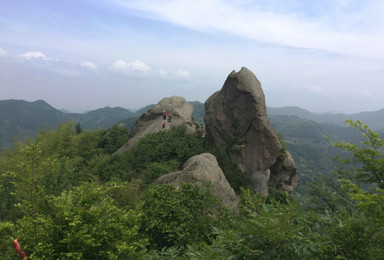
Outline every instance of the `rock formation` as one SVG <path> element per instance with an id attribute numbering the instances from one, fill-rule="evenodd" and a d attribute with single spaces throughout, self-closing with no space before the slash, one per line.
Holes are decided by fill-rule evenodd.
<path id="1" fill-rule="evenodd" d="M 137 144 L 139 140 L 148 134 L 160 131 L 165 131 L 171 129 L 172 126 L 185 125 L 188 132 L 193 133 L 196 131 L 196 125 L 192 115 L 194 107 L 185 101 L 183 97 L 174 96 L 166 98 L 162 99 L 159 103 L 148 110 L 139 118 L 133 127 L 130 137 L 127 143 L 117 150 L 116 153 L 120 153 Z M 164 121 L 163 114 L 165 110 L 167 113 L 167 117 Z M 163 128 L 163 123 L 166 125 Z"/>
<path id="2" fill-rule="evenodd" d="M 280 189 L 285 191 L 292 192 L 295 187 L 299 185 L 299 182 L 297 174 L 297 168 L 293 158 L 289 152 L 285 151 L 284 155 L 278 157 L 277 162 L 273 165 L 271 169 L 271 173 L 268 185 L 273 188 Z"/>
<path id="3" fill-rule="evenodd" d="M 268 183 L 271 173 L 270 169 L 276 162 L 282 148 L 276 133 L 270 124 L 267 115 L 264 94 L 259 81 L 251 71 L 243 67 L 238 73 L 234 71 L 228 76 L 221 90 L 213 94 L 205 103 L 206 114 L 204 119 L 206 127 L 206 136 L 208 141 L 222 149 L 229 151 L 245 175 L 246 181 L 250 184 L 252 189 L 262 195 L 266 195 L 268 191 Z M 284 180 L 287 178 L 279 177 L 278 180 Z M 292 167 L 296 168 L 293 161 L 292 159 Z"/>
<path id="4" fill-rule="evenodd" d="M 155 184 L 168 183 L 177 186 L 181 183 L 185 182 L 195 184 L 203 188 L 206 182 L 211 182 L 213 186 L 214 194 L 221 198 L 224 204 L 228 206 L 229 209 L 236 212 L 237 211 L 238 203 L 237 198 L 234 191 L 231 187 L 224 175 L 221 169 L 218 165 L 216 158 L 211 154 L 206 153 L 194 156 L 187 160 L 183 166 L 181 171 L 170 173 L 162 176 L 158 178 L 155 182 Z"/>

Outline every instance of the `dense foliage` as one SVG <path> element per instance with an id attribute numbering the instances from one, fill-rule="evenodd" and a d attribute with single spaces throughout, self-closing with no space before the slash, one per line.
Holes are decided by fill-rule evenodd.
<path id="1" fill-rule="evenodd" d="M 167 132 L 154 133 L 144 138 L 133 148 L 121 154 L 112 153 L 128 138 L 128 131 L 120 126 L 115 126 L 108 130 L 85 130 L 71 122 L 63 124 L 56 130 L 44 129 L 32 140 L 16 144 L 15 148 L 4 151 L 0 157 L 0 247 L 1 259 L 16 259 L 20 257 L 12 246 L 13 236 L 17 237 L 22 248 L 31 259 L 367 259 L 384 259 L 384 237 L 383 142 L 378 135 L 360 122 L 348 122 L 362 133 L 366 140 L 362 144 L 332 143 L 335 147 L 343 149 L 349 156 L 343 158 L 343 164 L 334 175 L 318 176 L 304 187 L 307 191 L 305 196 L 293 196 L 280 191 L 271 191 L 268 197 L 262 198 L 245 187 L 237 166 L 226 152 L 209 147 L 199 136 L 186 133 L 185 127 L 179 127 Z M 169 185 L 152 185 L 153 181 L 162 175 L 179 169 L 189 157 L 208 151 L 215 154 L 230 183 L 236 189 L 239 200 L 239 212 L 229 212 L 218 198 L 212 195 L 211 187 L 199 188 L 190 184 L 184 184 L 177 188 Z"/>
<path id="2" fill-rule="evenodd" d="M 189 244 L 201 242 L 210 242 L 213 237 L 213 227 L 221 226 L 225 225 L 224 220 L 228 221 L 228 215 L 225 209 L 220 203 L 219 199 L 212 195 L 212 191 L 209 186 L 203 189 L 190 184 L 186 183 L 177 188 L 169 185 L 152 186 L 146 193 L 140 206 L 140 210 L 142 215 L 140 230 L 149 240 L 150 244 L 155 248 L 160 250 L 165 247 L 171 247 L 184 248 Z"/>

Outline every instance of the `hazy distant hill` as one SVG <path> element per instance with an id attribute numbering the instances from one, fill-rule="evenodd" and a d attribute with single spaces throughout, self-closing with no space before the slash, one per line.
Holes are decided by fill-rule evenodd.
<path id="1" fill-rule="evenodd" d="M 46 125 L 55 128 L 61 123 L 72 120 L 76 123 L 80 123 L 83 128 L 100 128 L 98 127 L 108 128 L 117 123 L 124 123 L 129 130 L 133 126 L 136 121 L 142 114 L 154 105 L 148 105 L 134 112 L 120 107 L 105 107 L 82 114 L 78 113 L 71 113 L 65 110 L 58 110 L 42 100 L 31 102 L 20 100 L 4 100 L 0 102 L 0 150 L 4 147 L 8 147 L 12 145 L 16 137 L 25 136 L 33 137 L 38 133 L 39 129 Z M 204 112 L 204 104 L 198 101 L 190 102 L 195 107 L 194 116 L 197 122 L 203 121 Z"/>
<path id="2" fill-rule="evenodd" d="M 204 123 L 205 107 L 204 103 L 202 103 L 198 101 L 195 101 L 191 102 L 187 102 L 194 106 L 193 116 L 196 122 L 200 124 L 202 124 Z"/>
<path id="3" fill-rule="evenodd" d="M 107 107 L 88 112 L 84 114 L 64 112 L 54 108 L 44 101 L 42 100 L 31 102 L 20 100 L 4 100 L 0 102 L 0 150 L 4 147 L 8 147 L 12 145 L 15 138 L 21 136 L 26 136 L 33 137 L 38 133 L 39 129 L 46 125 L 55 128 L 61 123 L 72 120 L 77 123 L 80 123 L 83 128 L 96 128 L 101 127 L 108 128 L 117 122 L 134 115 L 135 114 L 127 109 L 116 107 L 115 108 Z"/>
<path id="4" fill-rule="evenodd" d="M 80 123 L 82 127 L 91 129 L 96 128 L 102 127 L 104 128 L 108 128 L 115 124 L 123 119 L 136 115 L 129 110 L 119 107 L 115 107 L 113 108 L 109 107 L 105 107 L 99 109 L 88 112 L 84 114 L 71 114 L 74 121 Z"/>
<path id="5" fill-rule="evenodd" d="M 43 127 L 45 123 L 53 127 L 57 127 L 62 122 L 70 120 L 70 116 L 54 108 L 42 100 L 40 100 L 33 102 L 29 102 L 21 100 L 5 100 L 0 102 L 0 149 L 3 147 L 12 145 L 14 138 L 21 135 L 33 136 L 37 134 L 39 128 Z"/>
<path id="6" fill-rule="evenodd" d="M 361 133 L 349 127 L 343 127 L 333 124 L 322 124 L 312 121 L 300 118 L 296 116 L 275 116 L 269 116 L 271 123 L 277 132 L 281 134 L 287 145 L 288 151 L 292 154 L 299 171 L 299 178 L 302 183 L 311 179 L 312 176 L 320 173 L 327 174 L 331 173 L 334 168 L 333 158 L 343 153 L 342 151 L 331 146 L 324 136 L 335 142 L 345 141 L 344 142 L 358 143 L 363 140 Z"/>
<path id="7" fill-rule="evenodd" d="M 364 112 L 353 114 L 348 115 L 344 114 L 333 114 L 329 113 L 321 114 L 313 113 L 299 107 L 291 106 L 286 107 L 276 108 L 267 108 L 268 115 L 271 116 L 277 115 L 296 116 L 300 118 L 314 121 L 318 123 L 330 123 L 335 124 L 341 126 L 346 126 L 345 119 L 359 120 L 366 124 L 371 128 L 375 130 L 380 130 L 384 129 L 384 109 L 376 111 L 368 112 Z"/>
<path id="8" fill-rule="evenodd" d="M 154 106 L 156 104 L 151 104 L 149 105 L 148 105 L 140 109 L 135 112 L 134 111 L 134 116 L 137 117 L 139 117 L 145 112 Z"/>
<path id="9" fill-rule="evenodd" d="M 366 124 L 368 124 L 370 128 L 377 130 L 384 130 L 384 109 L 381 109 L 381 110 L 370 112 L 363 112 L 351 115 L 349 118 L 356 121 L 357 120 L 359 120 Z"/>

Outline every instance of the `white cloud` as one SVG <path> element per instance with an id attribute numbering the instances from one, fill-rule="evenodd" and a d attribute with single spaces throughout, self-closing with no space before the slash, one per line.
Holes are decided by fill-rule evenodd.
<path id="1" fill-rule="evenodd" d="M 324 93 L 324 91 L 321 87 L 317 86 L 310 86 L 309 89 L 311 92 L 318 94 L 320 94 Z"/>
<path id="2" fill-rule="evenodd" d="M 337 1 L 331 0 L 319 3 L 312 1 L 305 3 L 301 1 L 239 1 L 217 0 L 208 1 L 204 0 L 191 1 L 187 0 L 134 0 L 126 1 L 120 0 L 116 2 L 130 9 L 141 10 L 146 17 L 172 23 L 192 29 L 209 33 L 216 31 L 220 31 L 262 42 L 294 47 L 321 50 L 343 54 L 354 55 L 377 58 L 384 58 L 384 15 L 384 3 L 380 1 L 367 1 L 356 3 L 352 1 Z"/>
<path id="3" fill-rule="evenodd" d="M 179 77 L 185 79 L 189 79 L 191 77 L 190 72 L 182 70 L 177 70 L 175 74 Z"/>
<path id="4" fill-rule="evenodd" d="M 190 79 L 191 77 L 191 76 L 190 72 L 183 70 L 178 70 L 175 72 L 171 72 L 161 69 L 157 71 L 158 76 L 159 76 L 164 79 L 176 80 L 179 79 Z"/>
<path id="5" fill-rule="evenodd" d="M 43 52 L 38 51 L 34 52 L 28 52 L 20 55 L 21 58 L 30 61 L 38 61 L 36 62 L 25 62 L 24 65 L 27 68 L 32 68 L 36 71 L 40 71 L 41 73 L 45 73 L 48 75 L 58 75 L 71 78 L 78 78 L 84 75 L 84 68 L 91 70 L 96 70 L 97 68 L 95 64 L 91 62 L 87 61 L 80 64 L 75 62 L 68 61 L 56 59 L 47 58 L 47 57 Z"/>
<path id="6" fill-rule="evenodd" d="M 0 57 L 6 56 L 7 54 L 7 53 L 4 49 L 0 48 Z"/>
<path id="7" fill-rule="evenodd" d="M 144 72 L 148 72 L 152 69 L 150 67 L 140 60 L 134 60 L 136 61 L 129 62 L 128 65 L 131 70 L 136 71 Z"/>
<path id="8" fill-rule="evenodd" d="M 168 71 L 162 69 L 158 71 L 158 75 L 162 78 L 164 78 L 164 79 L 168 77 L 169 73 Z"/>
<path id="9" fill-rule="evenodd" d="M 39 59 L 44 60 L 48 60 L 45 54 L 39 51 L 35 52 L 28 52 L 21 55 L 19 56 L 27 60 Z"/>
<path id="10" fill-rule="evenodd" d="M 81 65 L 82 67 L 90 70 L 96 70 L 97 68 L 97 67 L 94 63 L 87 61 L 86 62 L 82 62 Z"/>
<path id="11" fill-rule="evenodd" d="M 137 60 L 129 62 L 127 62 L 123 60 L 116 60 L 112 65 L 112 70 L 122 72 L 141 72 L 146 73 L 152 70 L 151 69 L 151 68 L 142 61 L 141 60 Z"/>

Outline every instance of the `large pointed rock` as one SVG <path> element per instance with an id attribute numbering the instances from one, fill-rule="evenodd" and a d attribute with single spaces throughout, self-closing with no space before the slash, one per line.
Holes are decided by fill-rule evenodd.
<path id="1" fill-rule="evenodd" d="M 154 183 L 157 184 L 168 183 L 172 185 L 179 186 L 180 184 L 185 182 L 195 184 L 200 187 L 204 187 L 207 182 L 211 182 L 214 190 L 214 194 L 221 198 L 224 204 L 227 205 L 230 210 L 236 212 L 238 207 L 238 201 L 234 191 L 228 182 L 218 164 L 218 163 L 214 155 L 207 153 L 202 154 L 194 156 L 187 160 L 183 166 L 181 171 L 170 173 L 162 176 L 158 178 Z"/>
<path id="2" fill-rule="evenodd" d="M 270 175 L 270 169 L 275 163 L 281 151 L 282 147 L 277 136 L 268 119 L 266 110 L 265 99 L 260 82 L 251 71 L 244 67 L 238 72 L 233 71 L 226 80 L 221 90 L 213 94 L 205 103 L 206 114 L 204 119 L 206 127 L 206 132 L 207 140 L 220 148 L 229 151 L 234 159 L 238 162 L 240 169 L 244 172 L 246 181 L 251 185 L 252 190 L 262 195 L 266 195 L 268 190 L 268 183 Z"/>
<path id="3" fill-rule="evenodd" d="M 131 133 L 130 137 L 127 143 L 117 150 L 116 153 L 120 153 L 130 148 L 137 144 L 140 139 L 144 137 L 148 134 L 160 131 L 165 131 L 170 130 L 172 126 L 185 125 L 187 128 L 187 132 L 192 133 L 196 132 L 196 125 L 192 115 L 194 109 L 192 105 L 186 102 L 186 101 L 183 97 L 175 96 L 162 99 L 159 103 L 148 110 L 139 118 L 133 127 Z M 164 121 L 163 114 L 165 110 L 167 113 L 167 117 Z M 171 115 L 171 121 L 168 120 Z M 163 128 L 163 123 L 166 125 Z"/>

